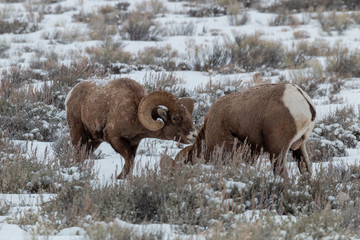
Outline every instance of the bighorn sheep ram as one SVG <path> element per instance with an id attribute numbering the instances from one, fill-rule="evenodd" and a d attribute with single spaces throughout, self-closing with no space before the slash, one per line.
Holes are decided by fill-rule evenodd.
<path id="1" fill-rule="evenodd" d="M 137 148 L 142 138 L 155 138 L 173 140 L 179 141 L 183 143 L 187 143 L 195 137 L 195 130 L 192 122 L 193 100 L 189 98 L 183 98 L 179 99 L 169 92 L 163 91 L 157 91 L 147 94 L 146 90 L 134 80 L 123 78 L 110 81 L 98 80 L 83 81 L 77 84 L 68 94 L 65 102 L 67 115 L 67 120 L 70 131 L 71 141 L 74 146 L 78 149 L 85 148 L 87 153 L 94 151 L 102 142 L 108 142 L 113 148 L 117 152 L 125 158 L 125 164 L 123 169 L 118 178 L 123 178 L 127 176 L 132 169 Z"/>
<path id="2" fill-rule="evenodd" d="M 306 172 L 311 173 L 311 163 L 308 156 L 306 148 L 306 142 L 310 135 L 314 127 L 316 114 L 315 108 L 309 96 L 296 85 L 288 83 L 282 83 L 278 84 L 266 84 L 257 86 L 244 91 L 227 95 L 217 100 L 210 109 L 205 119 L 204 124 L 200 130 L 194 144 L 187 147 L 178 153 L 176 160 L 184 160 L 191 163 L 195 153 L 198 158 L 202 150 L 205 154 L 205 159 L 208 160 L 216 146 L 224 146 L 225 151 L 231 151 L 236 138 L 241 142 L 247 141 L 253 150 L 258 150 L 261 148 L 265 151 L 270 153 L 271 159 L 274 163 L 274 172 L 281 171 L 286 161 L 287 153 L 290 148 L 293 152 L 293 156 L 297 159 L 299 169 L 302 174 Z M 203 144 L 206 149 L 202 149 Z"/>

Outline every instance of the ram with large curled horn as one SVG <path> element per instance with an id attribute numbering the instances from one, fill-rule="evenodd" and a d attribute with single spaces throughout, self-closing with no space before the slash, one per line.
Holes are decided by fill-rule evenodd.
<path id="1" fill-rule="evenodd" d="M 189 98 L 178 98 L 169 92 L 163 91 L 155 91 L 149 94 L 146 91 L 142 86 L 135 81 L 127 78 L 123 78 L 109 81 L 101 80 L 95 80 L 83 81 L 79 83 L 69 92 L 65 102 L 67 115 L 67 120 L 70 131 L 71 141 L 77 151 L 75 151 L 77 159 L 84 160 L 80 156 L 80 150 L 85 149 L 87 155 L 93 151 L 103 142 L 108 142 L 113 148 L 117 152 L 125 159 L 125 164 L 123 169 L 118 178 L 125 178 L 131 171 L 133 166 L 137 148 L 140 142 L 144 138 L 153 138 L 173 140 L 183 143 L 188 143 L 195 138 L 195 130 L 192 122 L 193 100 Z"/>

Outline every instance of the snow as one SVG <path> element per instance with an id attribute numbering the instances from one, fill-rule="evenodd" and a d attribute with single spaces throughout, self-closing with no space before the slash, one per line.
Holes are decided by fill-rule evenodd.
<path id="1" fill-rule="evenodd" d="M 243 26 L 230 26 L 228 16 L 197 18 L 188 17 L 184 13 L 187 9 L 182 2 L 170 2 L 162 0 L 169 12 L 155 19 L 160 23 L 167 24 L 171 23 L 180 24 L 192 22 L 195 27 L 193 36 L 166 36 L 160 41 L 123 41 L 125 50 L 135 54 L 146 47 L 161 47 L 169 44 L 181 54 L 189 54 L 189 47 L 195 44 L 210 45 L 215 41 L 223 44 L 225 37 L 232 38 L 234 32 L 242 34 L 260 34 L 263 39 L 280 41 L 291 49 L 298 41 L 293 36 L 294 31 L 307 31 L 310 37 L 305 40 L 310 42 L 324 40 L 330 45 L 340 44 L 347 47 L 352 51 L 359 49 L 359 43 L 360 29 L 358 25 L 348 29 L 340 36 L 330 36 L 323 32 L 317 21 L 304 14 L 298 14 L 296 18 L 306 23 L 295 29 L 289 26 L 269 27 L 269 23 L 275 18 L 276 14 L 262 13 L 255 10 L 248 11 L 249 21 Z M 0 59 L 0 70 L 7 70 L 13 66 L 21 65 L 26 68 L 35 57 L 35 53 L 23 53 L 23 47 L 30 47 L 39 51 L 49 52 L 53 51 L 59 54 L 64 64 L 69 63 L 74 52 L 83 54 L 86 47 L 99 45 L 99 41 L 86 40 L 67 44 L 52 44 L 41 36 L 47 35 L 51 36 L 57 30 L 76 32 L 80 35 L 84 35 L 88 30 L 86 24 L 72 22 L 72 15 L 81 11 L 85 12 L 91 12 L 99 6 L 110 5 L 115 5 L 118 1 L 100 1 L 92 0 L 76 1 L 66 0 L 58 3 L 66 8 L 77 9 L 60 14 L 46 14 L 40 25 L 40 30 L 30 34 L 0 34 L 0 43 L 10 45 L 10 49 L 7 53 L 10 57 Z M 32 234 L 13 224 L 8 224 L 6 218 L 21 211 L 38 207 L 40 202 L 47 201 L 56 195 L 50 194 L 0 194 L 0 203 L 6 203 L 12 207 L 7 216 L 0 216 L 0 239 L 31 239 Z M 143 139 L 137 152 L 144 152 L 136 156 L 134 174 L 140 174 L 144 168 L 158 169 L 160 156 L 164 151 L 173 158 L 180 149 L 174 141 L 165 141 L 149 139 Z M 340 107 L 352 106 L 358 117 L 360 109 L 360 79 L 347 79 L 339 95 L 344 100 L 340 103 L 324 103 L 324 99 L 315 99 L 318 119 L 322 119 Z M 94 169 L 98 174 L 99 182 L 104 185 L 116 182 L 115 178 L 121 171 L 124 161 L 122 157 L 114 151 L 109 144 L 103 142 L 95 154 L 101 153 L 103 158 L 94 160 Z M 172 73 L 184 81 L 183 87 L 190 91 L 203 87 L 210 83 L 222 82 L 226 79 L 231 80 L 240 79 L 245 82 L 252 82 L 252 73 L 242 73 L 230 74 L 225 76 L 212 72 L 182 71 L 176 71 Z M 145 232 L 162 233 L 165 239 L 183 238 L 177 235 L 171 225 L 165 224 L 131 224 L 117 219 L 114 223 L 139 233 Z M 41 161 L 54 155 L 50 142 L 33 141 L 28 142 L 13 140 L 27 150 L 27 156 L 36 156 Z M 358 143 L 357 149 L 347 149 L 348 157 L 336 157 L 331 164 L 340 166 L 359 165 L 360 159 L 360 148 Z M 53 239 L 85 239 L 85 230 L 79 227 L 65 228 L 49 238 Z M 118 76 L 131 78 L 143 84 L 147 74 L 155 71 L 147 70 L 127 72 Z M 259 219 L 263 212 L 255 210 L 247 211 L 237 218 L 251 223 Z M 24 3 L 0 4 L 0 9 L 9 8 L 9 15 L 21 13 L 24 9 Z M 34 82 L 23 87 L 37 91 L 41 91 L 45 84 L 53 84 L 52 80 L 47 82 Z M 247 188 L 245 183 L 234 181 L 226 181 L 225 185 L 228 190 L 235 187 L 239 190 Z M 64 174 L 65 180 L 80 179 L 76 169 L 72 169 L 74 174 Z M 313 169 L 320 169 L 327 166 L 331 163 L 313 163 Z M 135 8 L 142 0 L 131 1 L 130 10 Z M 97 84 L 101 85 L 109 83 L 101 79 L 92 79 Z M 30 140 L 38 130 L 34 129 L 28 136 Z M 288 76 L 289 71 L 280 71 L 282 75 Z M 279 216 L 277 221 L 286 221 L 283 216 Z M 234 91 L 234 87 L 228 87 L 228 91 Z M 195 236 L 196 239 L 206 239 L 201 236 Z M 296 170 L 296 165 L 292 163 L 291 168 Z M 50 128 L 45 121 L 44 128 Z M 272 81 L 277 78 L 268 76 Z M 270 0 L 263 3 L 270 4 Z"/>
<path id="2" fill-rule="evenodd" d="M 22 229 L 17 225 L 4 223 L 0 225 L 0 240 L 6 240 L 10 239 L 15 240 L 21 240 L 26 238 L 30 238 L 31 235 Z"/>

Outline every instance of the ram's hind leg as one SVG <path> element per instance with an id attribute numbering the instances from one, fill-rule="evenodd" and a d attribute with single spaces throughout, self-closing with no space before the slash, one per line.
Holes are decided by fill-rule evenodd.
<path id="1" fill-rule="evenodd" d="M 287 177 L 287 154 L 289 150 L 289 145 L 286 140 L 286 138 L 278 138 L 274 137 L 280 135 L 274 135 L 270 134 L 265 137 L 266 147 L 266 151 L 270 153 L 270 158 L 273 169 L 274 174 L 281 175 L 285 177 Z"/>
<path id="2" fill-rule="evenodd" d="M 287 154 L 289 149 L 287 148 L 280 150 L 275 153 L 270 153 L 270 158 L 274 174 L 286 177 L 288 176 L 287 167 Z"/>
<path id="3" fill-rule="evenodd" d="M 297 161 L 299 170 L 302 175 L 306 174 L 304 173 L 309 173 L 310 177 L 312 174 L 312 169 L 311 162 L 307 153 L 306 147 L 306 143 L 307 142 L 303 141 L 299 149 L 295 150 L 293 150 L 293 156 L 296 160 Z"/>

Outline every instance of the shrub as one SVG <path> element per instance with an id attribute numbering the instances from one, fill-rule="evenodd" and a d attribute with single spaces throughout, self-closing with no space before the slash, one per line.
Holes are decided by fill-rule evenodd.
<path id="1" fill-rule="evenodd" d="M 351 15 L 351 19 L 353 20 L 355 24 L 360 24 L 360 12 L 353 12 Z"/>
<path id="2" fill-rule="evenodd" d="M 256 70 L 260 68 L 277 68 L 282 67 L 284 62 L 285 56 L 285 51 L 280 43 L 274 41 L 264 40 L 260 38 L 259 34 L 251 35 L 250 36 L 246 35 L 234 34 L 235 42 L 233 43 L 227 43 L 226 48 L 230 50 L 231 56 L 231 60 L 241 67 L 247 71 L 251 72 Z"/>
<path id="3" fill-rule="evenodd" d="M 152 13 L 146 12 L 145 13 L 137 11 L 133 11 L 127 16 L 121 24 L 120 29 L 121 27 L 121 34 L 123 39 L 132 40 L 156 41 L 161 37 L 161 31 L 158 25 L 154 21 L 154 16 Z"/>
<path id="4" fill-rule="evenodd" d="M 313 57 L 314 56 L 330 56 L 334 54 L 334 49 L 329 46 L 329 43 L 324 40 L 320 39 L 317 39 L 312 42 L 306 41 L 300 41 L 296 46 L 296 51 L 298 52 L 302 52 L 304 55 Z"/>
<path id="5" fill-rule="evenodd" d="M 196 26 L 194 22 L 190 21 L 191 22 L 184 22 L 178 23 L 174 22 L 166 23 L 165 28 L 165 30 L 164 30 L 167 36 L 193 36 L 195 33 Z"/>
<path id="6" fill-rule="evenodd" d="M 25 8 L 28 10 L 26 14 L 19 13 L 14 9 L 10 7 L 5 7 L 1 9 L 0 16 L 0 34 L 8 33 L 19 34 L 34 32 L 39 30 L 39 24 L 43 18 L 43 12 L 39 11 L 38 12 L 27 4 L 24 4 Z"/>
<path id="7" fill-rule="evenodd" d="M 165 90 L 170 92 L 179 97 L 183 97 L 188 95 L 183 85 L 185 83 L 184 80 L 178 77 L 172 73 L 167 73 L 163 72 L 155 73 L 149 72 L 151 73 L 148 73 L 144 76 L 143 85 L 148 92 L 152 92 L 156 90 Z"/>
<path id="8" fill-rule="evenodd" d="M 272 26 L 281 26 L 286 25 L 290 26 L 295 27 L 301 24 L 305 24 L 299 20 L 296 16 L 289 14 L 289 10 L 285 10 L 280 13 L 273 19 L 270 21 L 269 25 Z"/>
<path id="9" fill-rule="evenodd" d="M 158 67 L 162 67 L 166 70 L 171 71 L 175 70 L 177 68 L 176 63 L 176 58 L 178 57 L 178 53 L 177 51 L 172 49 L 173 48 L 169 45 L 164 45 L 166 46 L 152 47 L 146 47 L 143 49 L 138 51 L 137 56 L 137 62 L 142 65 L 152 65 Z"/>
<path id="10" fill-rule="evenodd" d="M 36 80 L 43 80 L 43 75 L 37 72 L 30 69 L 23 68 L 20 64 L 16 67 L 11 67 L 8 71 L 4 70 L 2 73 L 2 81 L 4 81 L 4 86 L 8 82 L 12 89 L 20 87 L 23 84 L 31 83 L 35 81 Z M 10 88 L 6 90 L 10 91 Z"/>
<path id="11" fill-rule="evenodd" d="M 63 111 L 65 108 L 64 104 L 66 96 L 69 91 L 79 80 L 83 79 L 87 79 L 91 77 L 104 77 L 105 73 L 104 69 L 100 66 L 98 66 L 91 64 L 85 59 L 80 59 L 79 62 L 74 62 L 68 66 L 57 64 L 53 64 L 50 59 L 50 62 L 46 61 L 43 65 L 43 67 L 47 74 L 43 76 L 43 80 L 47 80 L 49 81 L 44 83 L 42 88 L 37 90 L 34 89 L 34 97 L 33 101 L 40 101 L 46 104 L 53 105 Z"/>
<path id="12" fill-rule="evenodd" d="M 355 10 L 359 8 L 358 3 L 354 0 L 316 0 L 312 1 L 308 0 L 303 1 L 291 0 L 283 0 L 276 2 L 268 7 L 261 9 L 264 11 L 278 12 L 285 11 L 295 11 L 299 12 L 304 11 L 316 11 L 322 8 L 324 11 L 343 10 L 345 9 L 350 10 Z"/>
<path id="13" fill-rule="evenodd" d="M 26 22 L 22 22 L 17 19 L 16 19 L 11 22 L 9 21 L 0 20 L 0 34 L 9 33 L 13 33 L 17 34 L 26 33 L 31 31 L 35 31 L 37 30 L 36 28 L 28 29 L 29 28 L 29 24 Z"/>
<path id="14" fill-rule="evenodd" d="M 98 47 L 86 47 L 85 50 L 90 56 L 89 61 L 93 64 L 101 64 L 106 67 L 110 67 L 111 64 L 114 63 L 118 62 L 123 63 L 129 63 L 132 61 L 132 57 L 131 53 L 128 52 L 123 50 L 122 42 L 118 42 L 118 43 L 110 41 L 106 41 L 103 43 Z"/>
<path id="15" fill-rule="evenodd" d="M 188 58 L 190 62 L 192 68 L 196 71 L 203 71 L 218 70 L 222 68 L 222 67 L 230 62 L 230 51 L 227 49 L 217 41 L 214 41 L 211 46 L 201 45 L 195 45 L 191 42 L 187 42 L 188 49 L 187 52 Z"/>
<path id="16" fill-rule="evenodd" d="M 228 13 L 229 13 L 228 17 L 230 25 L 237 26 L 246 24 L 246 23 L 249 19 L 249 15 L 245 9 L 243 7 L 242 2 L 241 4 L 238 0 L 237 2 L 230 2 L 228 6 Z"/>
<path id="17" fill-rule="evenodd" d="M 360 55 L 358 50 L 353 51 L 355 52 L 350 52 L 346 47 L 342 47 L 340 44 L 336 46 L 335 54 L 334 55 L 327 58 L 327 66 L 326 70 L 331 73 L 334 73 L 341 77 L 360 77 Z"/>
<path id="18" fill-rule="evenodd" d="M 188 15 L 191 17 L 199 17 L 197 18 L 206 17 L 213 17 L 217 16 L 226 15 L 227 13 L 227 9 L 219 5 L 214 5 L 209 7 L 204 7 L 196 9 L 191 9 L 188 11 Z"/>
<path id="19" fill-rule="evenodd" d="M 338 14 L 334 11 L 329 15 L 327 15 L 322 12 L 318 12 L 318 13 L 317 17 L 322 27 L 323 31 L 327 32 L 330 36 L 332 31 L 337 31 L 339 35 L 342 35 L 343 31 L 347 30 L 350 24 L 351 24 L 351 20 L 349 15 L 345 13 L 342 13 Z"/>
<path id="20" fill-rule="evenodd" d="M 42 221 L 50 221 L 58 230 L 70 226 L 91 226 L 88 233 L 97 236 L 122 236 L 104 225 L 93 225 L 94 220 L 117 223 L 118 219 L 136 224 L 153 223 L 165 223 L 172 224 L 178 233 L 197 234 L 208 232 L 214 230 L 221 232 L 234 229 L 234 222 L 241 224 L 247 223 L 246 218 L 253 213 L 264 213 L 270 221 L 280 214 L 285 218 L 294 219 L 299 223 L 295 229 L 281 224 L 276 227 L 282 229 L 286 229 L 289 238 L 302 233 L 327 234 L 332 232 L 332 226 L 334 231 L 341 232 L 349 227 L 349 222 L 356 223 L 357 219 L 355 215 L 351 215 L 348 222 L 331 215 L 328 219 L 319 218 L 317 213 L 324 213 L 323 216 L 330 216 L 329 209 L 334 209 L 337 217 L 349 213 L 344 211 L 352 206 L 350 199 L 354 199 L 359 193 L 359 181 L 354 181 L 360 174 L 360 167 L 338 167 L 331 164 L 316 167 L 314 177 L 307 179 L 292 173 L 287 179 L 274 175 L 270 169 L 269 159 L 267 155 L 251 156 L 249 146 L 245 145 L 235 149 L 231 154 L 225 154 L 220 147 L 213 155 L 209 164 L 204 165 L 201 157 L 193 167 L 179 163 L 171 170 L 164 171 L 145 169 L 141 175 L 131 176 L 126 181 L 105 185 L 95 184 L 90 173 L 82 175 L 85 169 L 72 168 L 77 172 L 71 176 L 84 176 L 62 184 L 56 196 L 41 207 Z M 270 233 L 276 235 L 276 230 L 271 230 L 274 225 L 269 223 L 263 228 Z M 322 224 L 323 232 L 319 229 L 315 223 Z M 107 235 L 102 227 L 108 230 Z M 126 236 L 127 232 L 125 228 L 123 232 Z M 261 220 L 262 214 L 257 214 Z M 306 224 L 308 220 L 313 224 Z M 92 186 L 89 181 L 93 182 Z"/>
<path id="21" fill-rule="evenodd" d="M 4 41 L 0 42 L 0 58 L 8 58 L 8 54 L 6 54 L 6 52 L 9 48 L 10 50 L 10 45 L 8 44 Z"/>
<path id="22" fill-rule="evenodd" d="M 311 70 L 307 71 L 295 72 L 290 75 L 291 79 L 291 82 L 299 86 L 312 98 L 313 98 L 320 95 L 324 95 L 323 91 L 321 88 L 321 84 L 326 82 L 325 81 L 325 77 L 324 77 L 322 72 L 315 72 L 314 70 Z"/>
<path id="23" fill-rule="evenodd" d="M 41 36 L 43 39 L 55 41 L 58 43 L 63 44 L 69 44 L 74 42 L 75 41 L 82 41 L 85 39 L 83 38 L 85 34 L 78 28 L 66 28 L 63 30 L 57 29 L 55 30 L 51 33 L 47 32 L 43 32 Z"/>
<path id="24" fill-rule="evenodd" d="M 15 194 L 26 193 L 39 193 L 44 192 L 53 193 L 56 189 L 56 183 L 58 179 L 56 172 L 53 168 L 52 162 L 40 161 L 37 158 L 35 152 L 33 156 L 27 157 L 24 154 L 23 146 L 3 145 L 0 148 L 0 193 L 11 193 Z M 12 148 L 16 147 L 15 153 Z M 26 145 L 24 149 L 28 149 Z"/>
<path id="25" fill-rule="evenodd" d="M 78 14 L 73 14 L 73 19 L 76 21 L 85 22 L 91 30 L 88 34 L 92 40 L 105 40 L 114 35 L 118 33 L 117 24 L 118 24 L 119 16 L 122 17 L 122 10 L 115 6 L 106 5 L 97 9 L 97 11 L 92 13 L 86 13 L 82 11 Z"/>
<path id="26" fill-rule="evenodd" d="M 152 232 L 150 233 L 139 232 L 134 229 L 135 227 L 123 227 L 120 221 L 116 221 L 108 224 L 104 223 L 94 223 L 86 229 L 87 237 L 89 240 L 108 239 L 106 238 L 121 240 L 126 240 L 130 239 L 135 240 L 143 240 L 160 239 L 164 239 L 165 234 Z"/>
<path id="27" fill-rule="evenodd" d="M 337 110 L 332 114 L 328 116 L 324 119 L 317 122 L 313 135 L 313 139 L 312 141 L 315 146 L 315 155 L 314 159 L 327 159 L 334 156 L 347 156 L 346 148 L 355 148 L 357 144 L 360 139 L 360 132 L 359 119 L 357 118 L 353 108 L 351 107 L 345 107 Z"/>
<path id="28" fill-rule="evenodd" d="M 288 68 L 300 69 L 308 67 L 308 63 L 310 59 L 311 61 L 311 57 L 307 56 L 302 50 L 303 49 L 294 49 L 286 52 L 286 55 L 284 65 Z"/>
<path id="29" fill-rule="evenodd" d="M 149 12 L 155 15 L 162 13 L 163 14 L 167 12 L 167 10 L 163 3 L 159 0 L 152 0 L 148 1 L 143 1 L 139 3 L 137 3 L 135 7 L 138 12 Z"/>
<path id="30" fill-rule="evenodd" d="M 299 30 L 301 31 L 295 31 L 293 34 L 295 39 L 301 39 L 310 38 L 310 36 L 309 32 L 308 32 L 304 30 Z"/>
<path id="31" fill-rule="evenodd" d="M 2 113 L 0 117 L 0 125 L 7 130 L 9 137 L 22 140 L 30 140 L 53 141 L 57 138 L 63 126 L 65 114 L 60 111 L 53 106 L 38 102 L 32 103 L 26 100 L 24 102 L 15 104 L 8 101 L 3 101 L 0 107 Z"/>

